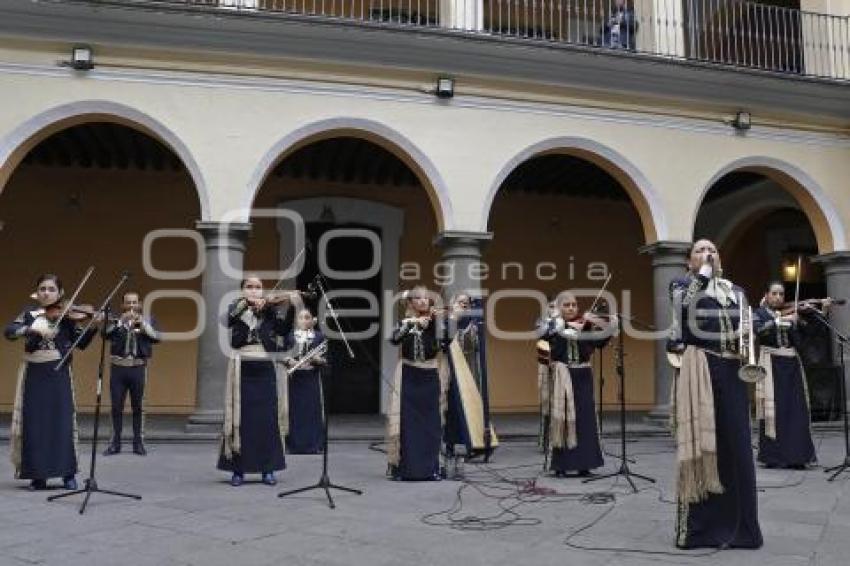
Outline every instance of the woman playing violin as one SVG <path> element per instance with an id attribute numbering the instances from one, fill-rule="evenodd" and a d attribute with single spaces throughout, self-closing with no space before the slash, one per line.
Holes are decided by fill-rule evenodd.
<path id="1" fill-rule="evenodd" d="M 554 374 L 549 431 L 549 442 L 551 449 L 551 468 L 557 477 L 565 477 L 568 472 L 577 472 L 579 476 L 588 476 L 592 469 L 603 465 L 594 401 L 594 381 L 590 358 L 594 349 L 604 347 L 610 339 L 603 331 L 609 327 L 609 321 L 590 312 L 580 316 L 576 298 L 571 292 L 562 292 L 556 300 L 560 316 L 550 318 L 543 332 L 543 338 L 549 341 Z"/>
<path id="2" fill-rule="evenodd" d="M 448 384 L 448 373 L 443 355 L 444 341 L 441 336 L 443 322 L 433 310 L 433 295 L 425 287 L 415 287 L 406 297 L 406 317 L 395 326 L 390 342 L 400 347 L 402 359 L 395 374 L 387 425 L 387 435 L 389 472 L 393 480 L 441 480 L 440 451 L 443 434 L 442 418 Z"/>
<path id="3" fill-rule="evenodd" d="M 768 467 L 785 467 L 802 469 L 816 460 L 815 450 L 811 435 L 809 406 L 805 375 L 797 351 L 803 336 L 801 330 L 811 318 L 815 306 L 810 302 L 803 302 L 797 305 L 786 305 L 784 285 L 775 280 L 769 284 L 761 307 L 754 312 L 754 323 L 760 346 L 759 364 L 767 370 L 766 378 L 756 385 L 756 410 L 759 423 L 759 446 L 758 461 Z M 830 299 L 820 302 L 824 308 L 829 308 Z"/>
<path id="4" fill-rule="evenodd" d="M 76 444 L 77 430 L 72 374 L 70 361 L 56 369 L 59 361 L 67 353 L 82 331 L 76 324 L 87 317 L 80 308 L 72 309 L 60 303 L 64 293 L 62 283 L 56 275 L 44 274 L 37 279 L 34 296 L 39 306 L 26 309 L 4 329 L 6 338 L 12 340 L 24 339 L 24 358 L 18 373 L 17 386 L 10 435 L 11 456 L 16 478 L 31 480 L 30 489 L 38 490 L 46 488 L 48 478 L 62 477 L 64 488 L 71 490 L 77 489 L 75 477 L 77 470 Z M 97 330 L 93 325 L 78 343 L 77 348 L 85 350 Z"/>
<path id="5" fill-rule="evenodd" d="M 276 362 L 275 357 L 291 327 L 289 301 L 291 292 L 281 292 L 274 296 L 264 295 L 262 282 L 257 276 L 247 276 L 241 283 L 240 297 L 228 306 L 224 322 L 229 329 L 231 352 L 226 382 L 224 431 L 218 464 L 219 469 L 232 472 L 231 485 L 238 486 L 242 484 L 245 473 L 261 473 L 263 484 L 276 485 L 274 472 L 285 469 L 284 442 L 289 427 L 286 398 L 286 378 L 282 364 Z"/>

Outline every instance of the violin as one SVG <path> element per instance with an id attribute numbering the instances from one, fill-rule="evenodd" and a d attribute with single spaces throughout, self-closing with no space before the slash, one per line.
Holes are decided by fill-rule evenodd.
<path id="1" fill-rule="evenodd" d="M 38 310 L 39 315 L 43 317 L 50 322 L 55 323 L 61 320 L 63 316 L 75 322 L 83 321 L 94 317 L 97 313 L 92 305 L 84 304 L 67 304 L 60 301 L 51 305 L 45 306 Z"/>
<path id="2" fill-rule="evenodd" d="M 797 302 L 798 303 L 791 302 L 783 304 L 779 309 L 774 309 L 780 311 L 782 316 L 786 316 L 794 313 L 801 309 L 818 307 L 822 308 L 824 304 L 841 305 L 846 304 L 846 299 L 834 299 L 827 297 L 828 298 L 816 299 L 808 299 Z"/>

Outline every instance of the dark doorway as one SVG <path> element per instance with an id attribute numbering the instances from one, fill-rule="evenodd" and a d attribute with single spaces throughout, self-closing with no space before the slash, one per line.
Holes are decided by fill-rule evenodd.
<path id="1" fill-rule="evenodd" d="M 325 383 L 330 412 L 349 414 L 377 414 L 380 406 L 380 367 L 381 333 L 378 329 L 370 338 L 349 341 L 356 358 L 350 357 L 344 343 L 340 340 L 329 340 L 329 353 L 330 371 Z M 366 271 L 373 263 L 374 250 L 370 242 L 363 237 L 351 236 L 334 236 L 327 245 L 327 265 L 335 271 Z M 319 271 L 318 255 L 319 241 L 322 235 L 333 229 L 358 229 L 370 231 L 381 238 L 380 230 L 373 227 L 351 223 L 311 222 L 306 225 L 306 237 L 308 244 L 304 267 L 297 279 L 298 288 L 303 290 Z M 370 303 L 362 297 L 340 297 L 334 299 L 333 306 L 339 313 L 342 329 L 346 333 L 366 331 L 371 325 L 380 323 L 380 315 L 370 318 L 345 317 L 342 311 L 349 309 L 367 309 Z M 336 279 L 324 273 L 328 290 L 342 291 L 347 290 L 371 293 L 378 301 L 378 312 L 380 312 L 381 288 L 381 270 L 369 279 Z M 312 310 L 317 314 L 318 301 L 308 302 Z M 333 322 L 330 318 L 327 322 L 329 328 L 335 329 Z"/>

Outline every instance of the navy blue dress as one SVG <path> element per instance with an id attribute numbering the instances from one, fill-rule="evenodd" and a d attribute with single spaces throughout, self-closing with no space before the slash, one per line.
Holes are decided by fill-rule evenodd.
<path id="1" fill-rule="evenodd" d="M 274 362 L 270 360 L 242 360 L 241 365 L 240 395 L 241 399 L 240 451 L 227 458 L 222 444 L 217 469 L 242 473 L 267 473 L 285 469 L 284 449 L 278 422 L 278 408 L 277 377 Z M 225 321 L 230 329 L 232 347 L 236 349 L 252 345 L 261 345 L 266 352 L 277 352 L 281 349 L 284 336 L 289 332 L 291 325 L 290 317 L 283 311 L 275 308 L 266 308 L 260 312 L 257 326 L 252 330 L 241 317 L 247 307 L 244 300 L 238 300 L 229 306 Z"/>
<path id="2" fill-rule="evenodd" d="M 775 467 L 799 467 L 816 461 L 815 450 L 811 434 L 808 395 L 804 375 L 798 357 L 771 356 L 774 385 L 774 395 L 776 426 L 776 440 L 766 436 L 764 420 L 760 422 L 759 447 L 758 460 L 768 466 Z M 762 307 L 753 313 L 760 345 L 776 348 L 797 348 L 800 341 L 799 327 L 795 324 L 790 327 L 778 325 L 772 312 L 767 307 Z"/>
<path id="3" fill-rule="evenodd" d="M 576 422 L 576 435 L 577 445 L 573 448 L 552 448 L 549 470 L 562 473 L 569 472 L 584 472 L 602 466 L 604 462 L 601 449 L 594 397 L 594 379 L 592 367 L 569 367 L 573 388 Z M 577 332 L 575 337 L 564 336 L 556 331 L 554 318 L 547 325 L 543 338 L 549 341 L 552 363 L 561 362 L 570 366 L 589 363 L 594 350 L 605 346 L 611 338 L 593 338 L 586 332 Z"/>
<path id="4" fill-rule="evenodd" d="M 390 342 L 401 347 L 402 358 L 400 430 L 400 459 L 397 468 L 389 470 L 393 476 L 403 480 L 425 480 L 432 479 L 440 473 L 439 457 L 442 439 L 442 420 L 440 412 L 441 385 L 438 369 L 408 365 L 403 362 L 435 363 L 438 355 L 444 345 L 437 337 L 436 324 L 432 322 L 425 330 L 420 330 L 401 323 L 395 327 Z"/>
<path id="5" fill-rule="evenodd" d="M 20 430 L 21 436 L 20 455 L 12 454 L 13 460 L 19 456 L 20 463 L 16 470 L 16 477 L 21 479 L 42 480 L 57 477 L 64 478 L 75 475 L 78 469 L 75 442 L 75 407 L 70 358 L 57 372 L 57 361 L 27 362 L 24 370 Z M 57 335 L 51 340 L 46 340 L 39 335 L 22 333 L 32 325 L 37 315 L 37 309 L 26 309 L 13 322 L 6 326 L 4 334 L 9 340 L 24 339 L 26 354 L 45 354 L 53 350 L 59 359 L 65 355 L 82 331 L 75 323 L 65 318 L 59 323 Z M 96 333 L 96 329 L 90 329 L 82 339 L 78 346 L 81 350 L 87 347 Z"/>
<path id="6" fill-rule="evenodd" d="M 723 306 L 716 298 L 704 294 L 710 280 L 702 275 L 692 275 L 670 282 L 670 295 L 678 315 L 676 330 L 667 347 L 672 351 L 682 350 L 685 346 L 696 346 L 706 351 L 713 392 L 716 433 L 717 463 L 719 478 L 724 490 L 722 494 L 708 494 L 706 499 L 698 503 L 679 502 L 677 506 L 677 545 L 681 548 L 714 547 L 759 548 L 763 543 L 758 518 L 755 470 L 751 445 L 750 412 L 747 384 L 737 378 L 741 361 L 733 357 L 721 357 L 738 353 L 738 339 L 735 335 L 739 325 L 737 302 Z M 739 286 L 733 286 L 732 290 L 738 296 L 744 292 Z"/>
<path id="7" fill-rule="evenodd" d="M 323 441 L 322 378 L 323 366 L 312 367 L 299 369 L 290 374 L 288 381 L 289 423 L 289 432 L 286 442 L 288 452 L 294 454 L 316 454 L 321 452 Z M 323 334 L 316 329 L 310 342 L 296 340 L 295 332 L 289 333 L 283 348 L 296 360 L 325 341 Z"/>

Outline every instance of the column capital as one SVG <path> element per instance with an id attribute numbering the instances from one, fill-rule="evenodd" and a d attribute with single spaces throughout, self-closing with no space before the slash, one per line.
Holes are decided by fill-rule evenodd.
<path id="1" fill-rule="evenodd" d="M 681 266 L 683 269 L 687 263 L 687 255 L 692 245 L 692 242 L 678 241 L 658 241 L 651 244 L 645 245 L 638 248 L 638 253 L 652 256 L 652 263 L 653 267 L 671 266 Z"/>
<path id="2" fill-rule="evenodd" d="M 850 251 L 836 251 L 811 257 L 810 261 L 814 263 L 818 263 L 823 265 L 826 272 L 831 273 L 850 273 Z"/>
<path id="3" fill-rule="evenodd" d="M 482 248 L 493 239 L 493 232 L 454 231 L 444 231 L 437 234 L 433 241 L 434 245 L 441 248 L 446 248 L 454 246 L 475 246 Z"/>
<path id="4" fill-rule="evenodd" d="M 230 222 L 208 221 L 196 221 L 195 225 L 195 229 L 204 237 L 207 249 L 228 248 L 244 252 L 245 248 L 245 244 L 253 225 L 249 222 Z"/>

